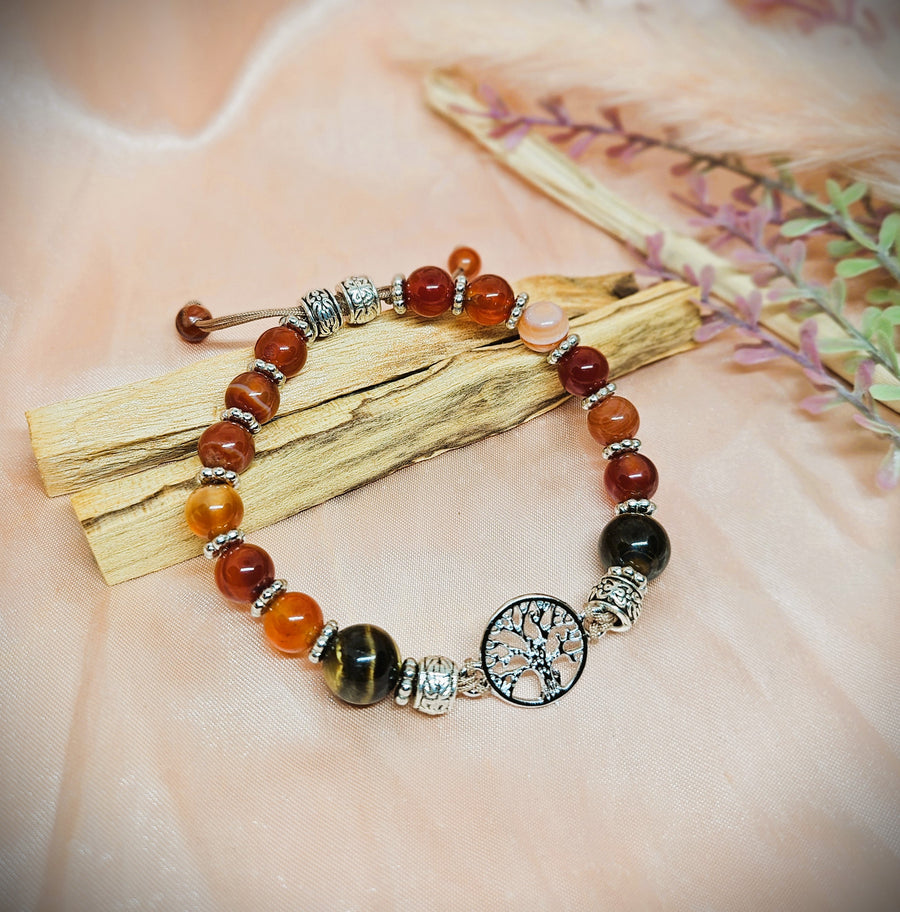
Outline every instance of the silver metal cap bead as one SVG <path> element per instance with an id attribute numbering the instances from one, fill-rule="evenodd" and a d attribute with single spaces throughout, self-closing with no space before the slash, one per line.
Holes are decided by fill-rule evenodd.
<path id="1" fill-rule="evenodd" d="M 203 553 L 206 558 L 211 560 L 215 559 L 227 548 L 244 542 L 244 532 L 238 529 L 235 529 L 219 535 L 205 544 Z"/>
<path id="2" fill-rule="evenodd" d="M 640 499 L 631 499 L 621 502 L 616 505 L 616 510 L 617 514 L 634 513 L 639 513 L 649 515 L 653 514 L 657 508 L 655 503 L 647 499 L 642 498 Z"/>
<path id="3" fill-rule="evenodd" d="M 506 327 L 512 330 L 516 329 L 518 323 L 529 300 L 528 294 L 523 292 L 516 296 L 514 306 L 506 323 Z"/>
<path id="4" fill-rule="evenodd" d="M 415 659 L 410 658 L 406 658 L 401 667 L 400 679 L 395 692 L 395 701 L 398 705 L 403 706 L 407 705 L 414 691 L 418 672 L 418 664 Z"/>
<path id="5" fill-rule="evenodd" d="M 572 334 L 548 355 L 547 361 L 552 365 L 556 365 L 562 357 L 566 354 L 573 348 L 579 344 L 581 338 L 576 334 Z"/>
<path id="6" fill-rule="evenodd" d="M 404 274 L 398 274 L 393 277 L 391 288 L 391 303 L 394 311 L 399 315 L 405 314 L 407 310 L 404 288 L 406 280 Z"/>
<path id="7" fill-rule="evenodd" d="M 625 452 L 635 452 L 639 450 L 641 442 L 638 438 L 626 439 L 611 444 L 605 447 L 602 453 L 603 457 L 608 460 Z"/>
<path id="8" fill-rule="evenodd" d="M 615 383 L 608 383 L 607 385 L 593 393 L 589 396 L 582 399 L 582 408 L 585 410 L 590 410 L 604 400 L 615 393 L 617 388 Z"/>
<path id="9" fill-rule="evenodd" d="M 260 359 L 252 359 L 248 365 L 248 370 L 257 372 L 268 378 L 279 387 L 283 386 L 285 382 L 285 375 L 273 364 Z"/>
<path id="10" fill-rule="evenodd" d="M 257 420 L 251 413 L 235 408 L 228 408 L 221 413 L 220 420 L 227 421 L 238 424 L 243 427 L 250 433 L 254 435 L 259 432 L 261 426 Z"/>
<path id="11" fill-rule="evenodd" d="M 219 467 L 204 467 L 198 473 L 196 477 L 197 483 L 201 485 L 220 484 L 227 484 L 234 488 L 238 488 L 240 484 L 240 478 L 236 472 Z"/>
<path id="12" fill-rule="evenodd" d="M 287 590 L 287 584 L 285 580 L 281 579 L 276 579 L 265 589 L 260 594 L 252 603 L 250 609 L 250 613 L 252 617 L 257 618 L 261 617 L 270 609 L 272 601 L 281 593 Z"/>
<path id="13" fill-rule="evenodd" d="M 455 277 L 455 288 L 452 309 L 452 313 L 457 316 L 463 314 L 466 294 L 468 283 L 467 277 L 461 273 Z"/>
<path id="14" fill-rule="evenodd" d="M 316 664 L 320 663 L 323 655 L 331 640 L 340 628 L 335 620 L 330 620 L 324 626 L 310 652 L 308 657 L 310 662 Z"/>

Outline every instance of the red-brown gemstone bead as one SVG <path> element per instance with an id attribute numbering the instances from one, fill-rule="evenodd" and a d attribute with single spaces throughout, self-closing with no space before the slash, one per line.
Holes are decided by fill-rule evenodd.
<path id="1" fill-rule="evenodd" d="M 268 421 L 277 411 L 280 401 L 278 386 L 268 378 L 255 371 L 248 371 L 235 377 L 226 390 L 225 399 L 226 407 L 237 408 L 250 413 L 261 423 Z"/>
<path id="2" fill-rule="evenodd" d="M 454 283 L 449 274 L 438 267 L 426 266 L 413 270 L 406 282 L 407 305 L 414 313 L 424 317 L 436 317 L 448 310 L 451 306 L 455 288 Z"/>
<path id="3" fill-rule="evenodd" d="M 243 543 L 227 549 L 217 560 L 215 570 L 216 584 L 224 596 L 231 600 L 239 602 L 252 602 L 260 592 L 274 581 L 274 564 L 270 555 L 264 550 L 256 545 Z"/>
<path id="4" fill-rule="evenodd" d="M 305 364 L 307 357 L 307 344 L 305 340 L 298 332 L 287 326 L 276 326 L 264 331 L 257 340 L 255 347 L 255 357 L 272 364 L 280 370 L 287 377 L 291 377 L 297 374 Z"/>
<path id="5" fill-rule="evenodd" d="M 588 412 L 588 427 L 591 434 L 597 442 L 604 446 L 627 439 L 632 438 L 639 428 L 639 415 L 634 405 L 627 399 L 613 395 L 602 401 Z"/>
<path id="6" fill-rule="evenodd" d="M 209 331 L 201 328 L 196 325 L 198 321 L 212 318 L 211 313 L 203 306 L 197 302 L 190 302 L 179 310 L 175 320 L 176 329 L 180 336 L 187 341 L 193 343 L 201 342 L 209 335 Z"/>
<path id="7" fill-rule="evenodd" d="M 607 490 L 614 501 L 620 502 L 633 498 L 650 498 L 656 492 L 658 485 L 658 472 L 653 462 L 645 456 L 636 452 L 626 452 L 610 459 L 604 474 L 604 482 Z"/>
<path id="8" fill-rule="evenodd" d="M 273 647 L 288 654 L 306 656 L 310 651 L 323 627 L 323 615 L 320 607 L 316 601 L 306 594 L 294 592 L 284 592 L 275 597 L 269 609 L 263 617 L 263 624 L 266 637 Z"/>
<path id="9" fill-rule="evenodd" d="M 491 274 L 484 274 L 473 280 L 468 286 L 465 307 L 467 314 L 477 323 L 488 326 L 504 323 L 509 317 L 515 302 L 515 296 L 509 284 L 499 276 Z"/>
<path id="10" fill-rule="evenodd" d="M 474 249 L 464 246 L 460 246 L 453 250 L 448 260 L 448 266 L 450 273 L 454 275 L 459 271 L 469 279 L 471 279 L 479 273 L 481 266 L 481 260 L 480 256 Z"/>
<path id="11" fill-rule="evenodd" d="M 559 360 L 557 367 L 560 383 L 566 391 L 575 396 L 586 397 L 605 386 L 609 375 L 609 365 L 604 355 L 593 347 L 579 345 L 573 348 Z"/>
<path id="12" fill-rule="evenodd" d="M 198 454 L 203 465 L 212 468 L 218 467 L 238 473 L 244 472 L 254 459 L 255 449 L 252 435 L 244 428 L 232 422 L 222 421 L 212 425 L 203 432 L 198 441 Z"/>

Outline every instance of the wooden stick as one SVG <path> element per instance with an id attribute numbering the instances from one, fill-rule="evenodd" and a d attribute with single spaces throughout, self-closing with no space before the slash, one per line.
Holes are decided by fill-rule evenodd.
<path id="1" fill-rule="evenodd" d="M 486 331 L 466 321 L 421 321 L 386 315 L 363 329 L 348 329 L 313 347 L 301 378 L 284 386 L 285 409 L 256 436 L 256 460 L 242 476 L 241 490 L 248 508 L 243 528 L 250 532 L 419 460 L 508 429 L 550 409 L 567 398 L 543 357 L 527 350 L 506 327 Z M 201 553 L 203 543 L 188 532 L 182 514 L 200 464 L 194 452 L 199 432 L 215 418 L 227 380 L 246 361 L 245 353 L 222 355 L 162 377 L 86 398 L 95 409 L 85 440 L 89 449 L 79 458 L 67 441 L 84 400 L 56 404 L 29 416 L 40 463 L 53 469 L 52 484 L 56 489 L 128 469 L 128 477 L 89 483 L 71 499 L 106 582 L 112 584 L 167 567 Z M 542 277 L 516 286 L 568 295 L 573 330 L 606 353 L 614 376 L 693 346 L 699 315 L 690 297 L 697 291 L 680 283 L 666 283 L 618 300 L 612 292 L 631 285 L 622 275 L 600 280 L 570 280 Z M 586 293 L 605 302 L 600 308 L 584 308 Z M 303 485 L 283 485 L 284 477 L 303 477 Z M 62 452 L 46 449 L 53 442 Z"/>
<path id="2" fill-rule="evenodd" d="M 544 193 L 600 228 L 642 252 L 646 252 L 646 237 L 662 232 L 664 241 L 661 259 L 668 269 L 679 273 L 689 263 L 698 275 L 705 265 L 713 266 L 716 277 L 712 290 L 719 298 L 733 305 L 737 297 L 748 297 L 756 288 L 749 275 L 738 270 L 726 259 L 715 254 L 702 244 L 642 212 L 614 193 L 557 147 L 535 133 L 529 133 L 511 149 L 503 139 L 489 135 L 495 124 L 488 114 L 489 109 L 473 92 L 468 82 L 455 74 L 438 70 L 428 75 L 425 85 L 426 98 L 432 109 L 479 142 L 501 162 Z M 799 342 L 799 324 L 786 313 L 783 305 L 771 304 L 764 308 L 760 321 L 766 328 L 796 347 Z M 853 383 L 854 371 L 847 368 L 847 355 L 823 353 L 822 360 L 833 371 Z M 846 338 L 825 315 L 816 315 L 820 339 Z M 876 383 L 893 383 L 893 377 L 880 365 L 875 371 Z M 881 404 L 900 413 L 900 400 L 882 400 Z"/>

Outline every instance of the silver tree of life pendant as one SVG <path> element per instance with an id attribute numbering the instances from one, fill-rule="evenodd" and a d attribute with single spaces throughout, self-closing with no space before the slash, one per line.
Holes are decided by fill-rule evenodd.
<path id="1" fill-rule="evenodd" d="M 575 684 L 583 670 L 586 657 L 586 636 L 579 617 L 571 607 L 555 597 L 539 594 L 531 594 L 518 597 L 506 603 L 491 619 L 483 637 L 481 647 L 482 666 L 490 685 L 499 696 L 518 705 L 536 706 L 543 705 L 559 698 Z"/>

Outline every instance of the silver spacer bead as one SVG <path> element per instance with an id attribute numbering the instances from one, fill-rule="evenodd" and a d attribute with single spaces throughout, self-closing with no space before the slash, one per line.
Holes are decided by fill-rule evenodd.
<path id="1" fill-rule="evenodd" d="M 248 365 L 248 370 L 259 373 L 266 377 L 279 387 L 283 386 L 285 382 L 285 375 L 274 364 L 258 359 L 252 359 Z"/>
<path id="2" fill-rule="evenodd" d="M 287 314 L 280 319 L 280 325 L 291 327 L 302 335 L 306 342 L 311 342 L 315 340 L 315 334 L 304 312 L 300 313 Z"/>
<path id="3" fill-rule="evenodd" d="M 458 677 L 458 693 L 469 698 L 478 698 L 491 690 L 481 662 L 469 658 L 464 661 Z"/>
<path id="4" fill-rule="evenodd" d="M 608 460 L 616 456 L 626 452 L 635 452 L 639 450 L 641 442 L 638 438 L 626 439 L 611 444 L 605 447 L 602 453 L 604 459 Z"/>
<path id="5" fill-rule="evenodd" d="M 413 705 L 416 710 L 429 715 L 444 715 L 452 709 L 458 690 L 459 667 L 451 659 L 441 656 L 427 656 L 419 663 Z"/>
<path id="6" fill-rule="evenodd" d="M 613 394 L 614 394 L 617 388 L 615 383 L 608 383 L 607 385 L 593 393 L 589 396 L 582 399 L 582 408 L 588 411 Z"/>
<path id="7" fill-rule="evenodd" d="M 236 544 L 241 544 L 244 540 L 244 533 L 240 530 L 235 529 L 219 535 L 204 545 L 204 556 L 208 559 L 212 560 L 217 558 L 226 548 Z"/>
<path id="8" fill-rule="evenodd" d="M 250 609 L 250 615 L 255 618 L 262 617 L 269 609 L 273 600 L 281 593 L 286 591 L 287 585 L 286 581 L 281 579 L 276 579 L 252 602 Z"/>
<path id="9" fill-rule="evenodd" d="M 413 658 L 406 658 L 401 667 L 400 679 L 395 692 L 395 701 L 397 705 L 404 706 L 408 703 L 414 691 L 416 681 L 418 674 L 418 663 Z"/>
<path id="10" fill-rule="evenodd" d="M 335 296 L 340 304 L 348 323 L 352 325 L 359 325 L 367 323 L 379 316 L 381 312 L 381 302 L 377 288 L 368 276 L 353 276 L 346 279 L 337 286 Z"/>
<path id="11" fill-rule="evenodd" d="M 455 288 L 452 309 L 452 314 L 458 316 L 463 313 L 467 287 L 468 283 L 467 277 L 461 273 L 455 277 Z"/>
<path id="12" fill-rule="evenodd" d="M 616 505 L 616 510 L 617 514 L 634 513 L 639 513 L 649 515 L 653 514 L 657 508 L 655 503 L 647 499 L 642 498 L 640 499 L 629 499 Z"/>
<path id="13" fill-rule="evenodd" d="M 516 296 L 514 306 L 506 323 L 506 327 L 511 330 L 516 329 L 519 320 L 529 300 L 528 294 L 523 292 Z"/>
<path id="14" fill-rule="evenodd" d="M 229 408 L 221 413 L 220 420 L 227 421 L 238 424 L 246 429 L 249 433 L 254 434 L 258 433 L 261 427 L 258 421 L 251 413 L 235 408 Z"/>
<path id="15" fill-rule="evenodd" d="M 406 314 L 407 308 L 404 290 L 405 278 L 404 274 L 398 274 L 393 277 L 391 288 L 391 302 L 393 309 L 398 315 Z"/>
<path id="16" fill-rule="evenodd" d="M 597 638 L 607 631 L 616 632 L 624 632 L 630 630 L 639 617 L 642 607 L 642 601 L 647 589 L 647 577 L 630 566 L 610 566 L 599 584 L 592 589 L 586 606 L 583 623 L 590 636 Z"/>
<path id="17" fill-rule="evenodd" d="M 201 485 L 220 484 L 227 484 L 234 488 L 238 488 L 240 484 L 240 479 L 237 473 L 220 467 L 204 467 L 198 473 L 196 477 L 197 483 Z"/>
<path id="18" fill-rule="evenodd" d="M 580 343 L 580 337 L 576 334 L 572 334 L 566 339 L 549 354 L 547 360 L 552 365 L 556 365 L 563 356 Z"/>
<path id="19" fill-rule="evenodd" d="M 336 621 L 330 620 L 324 626 L 309 654 L 309 661 L 315 664 L 319 663 L 326 649 L 334 636 L 338 631 L 339 627 Z"/>

